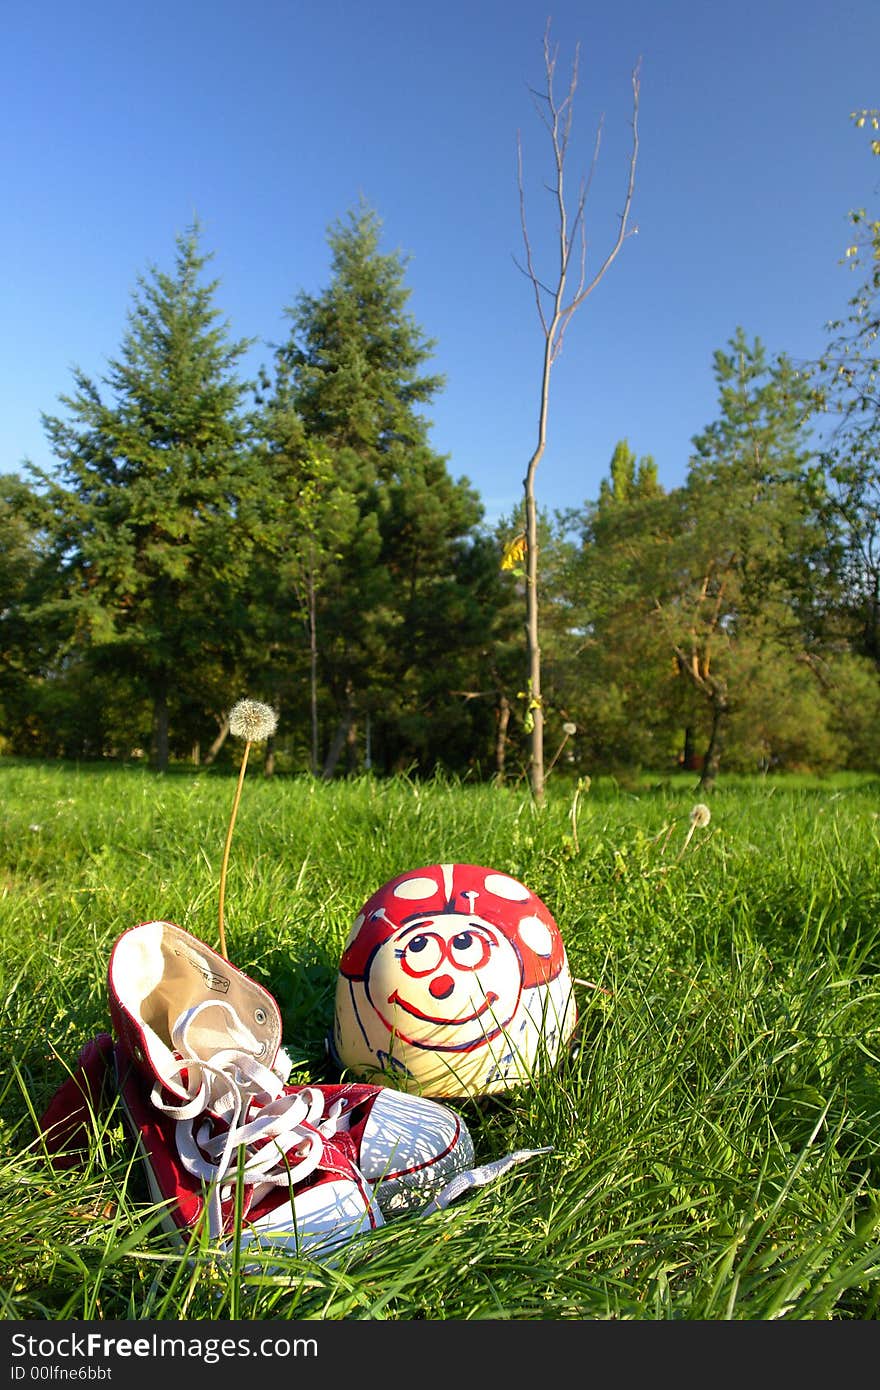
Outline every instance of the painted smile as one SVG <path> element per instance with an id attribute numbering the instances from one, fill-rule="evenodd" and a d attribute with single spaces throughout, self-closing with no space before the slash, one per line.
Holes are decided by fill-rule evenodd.
<path id="1" fill-rule="evenodd" d="M 436 1025 L 451 1026 L 471 1023 L 481 1018 L 498 999 L 498 995 L 491 991 L 487 992 L 484 1001 L 476 1011 L 466 1016 L 453 1018 L 448 1016 L 438 1017 L 427 1014 L 405 1001 L 395 990 L 388 998 L 388 1004 L 399 1006 L 403 1011 L 420 1021 Z"/>

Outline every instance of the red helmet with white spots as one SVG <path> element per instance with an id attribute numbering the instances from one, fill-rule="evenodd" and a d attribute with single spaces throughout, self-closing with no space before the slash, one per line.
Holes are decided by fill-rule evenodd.
<path id="1" fill-rule="evenodd" d="M 544 903 L 527 887 L 509 875 L 476 865 L 444 864 L 404 872 L 376 891 L 356 916 L 341 958 L 330 1050 L 339 1065 L 362 1077 L 382 1073 L 403 1089 L 443 1097 L 487 1094 L 519 1084 L 553 1061 L 573 1033 L 577 1017 L 566 953 L 559 928 Z"/>

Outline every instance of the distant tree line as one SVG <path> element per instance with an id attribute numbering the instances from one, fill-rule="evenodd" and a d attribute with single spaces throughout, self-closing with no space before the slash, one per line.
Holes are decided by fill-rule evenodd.
<path id="1" fill-rule="evenodd" d="M 264 700 L 280 714 L 266 766 L 328 778 L 357 770 L 465 773 L 512 782 L 527 776 L 529 719 L 523 626 L 524 518 L 519 511 L 489 528 L 478 492 L 431 447 L 426 411 L 444 383 L 428 369 L 434 346 L 409 314 L 404 260 L 382 251 L 377 214 L 362 204 L 330 228 L 330 283 L 316 296 L 300 293 L 285 313 L 290 332 L 252 383 L 239 376 L 248 341 L 234 339 L 219 313 L 197 226 L 178 237 L 172 271 L 153 270 L 137 282 L 121 348 L 97 383 L 80 371 L 44 425 L 55 463 L 0 477 L 0 752 L 39 757 L 149 759 L 157 767 L 232 759 L 225 714 L 242 695 Z M 544 716 L 548 774 L 692 767 L 708 789 L 720 770 L 880 768 L 880 398 L 876 342 L 880 318 L 880 226 L 859 212 L 849 259 L 863 277 L 820 362 L 800 369 L 739 329 L 715 356 L 718 417 L 695 435 L 684 484 L 665 490 L 653 461 L 619 440 L 597 498 L 539 521 Z M 817 445 L 812 428 L 819 414 L 833 425 Z"/>

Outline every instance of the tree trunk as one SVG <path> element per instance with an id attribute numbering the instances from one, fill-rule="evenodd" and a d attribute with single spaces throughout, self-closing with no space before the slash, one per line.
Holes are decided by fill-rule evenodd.
<path id="1" fill-rule="evenodd" d="M 163 772 L 167 771 L 169 760 L 169 717 L 166 682 L 163 676 L 158 683 L 154 698 L 154 736 L 153 759 L 156 770 Z"/>
<path id="2" fill-rule="evenodd" d="M 349 740 L 350 732 L 354 724 L 354 693 L 350 681 L 346 687 L 346 706 L 335 733 L 322 770 L 322 780 L 332 780 L 342 752 Z"/>
<path id="3" fill-rule="evenodd" d="M 212 743 L 204 760 L 204 765 L 209 766 L 214 762 L 224 744 L 229 733 L 229 725 L 228 720 L 224 719 L 220 725 L 220 728 L 217 736 Z"/>
<path id="4" fill-rule="evenodd" d="M 316 595 L 313 570 L 310 569 L 308 584 L 309 655 L 310 708 L 311 720 L 311 771 L 313 776 L 317 776 L 318 768 L 318 705 L 317 682 L 317 665 L 318 661 Z"/>
<path id="5" fill-rule="evenodd" d="M 352 717 L 346 732 L 346 758 L 348 771 L 353 774 L 358 771 L 359 761 L 357 739 L 357 721 Z"/>
<path id="6" fill-rule="evenodd" d="M 510 703 L 505 694 L 501 694 L 496 712 L 495 769 L 495 780 L 498 785 L 503 785 L 505 781 L 505 774 L 507 742 L 507 737 L 510 715 Z"/>
<path id="7" fill-rule="evenodd" d="M 528 670 L 526 719 L 530 725 L 530 782 L 536 805 L 544 805 L 544 754 L 543 741 L 544 721 L 541 685 L 541 653 L 539 640 L 537 510 L 534 488 L 535 470 L 544 450 L 548 402 L 550 356 L 548 350 L 545 354 L 545 363 L 539 424 L 539 443 L 530 463 L 524 483 L 525 495 L 527 547 L 526 560 L 526 635 Z"/>
<path id="8" fill-rule="evenodd" d="M 726 696 L 717 691 L 713 696 L 711 702 L 712 716 L 711 729 L 698 788 L 702 792 L 708 793 L 713 789 L 720 769 L 723 739 L 723 725 L 729 708 Z"/>
<path id="9" fill-rule="evenodd" d="M 880 667 L 880 576 L 874 574 L 872 589 L 868 596 L 864 640 L 866 654 Z"/>
<path id="10" fill-rule="evenodd" d="M 694 731 L 692 725 L 687 725 L 684 730 L 684 735 L 682 757 L 682 767 L 684 771 L 692 771 L 697 769 L 697 757 L 694 738 Z"/>

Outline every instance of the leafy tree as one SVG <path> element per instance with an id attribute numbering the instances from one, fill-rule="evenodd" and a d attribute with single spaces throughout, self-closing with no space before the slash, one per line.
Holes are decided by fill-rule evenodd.
<path id="1" fill-rule="evenodd" d="M 846 628 L 859 650 L 880 666 L 880 393 L 880 218 L 871 218 L 864 206 L 850 213 L 852 237 L 844 258 L 852 273 L 862 275 L 860 285 L 849 300 L 847 317 L 828 326 L 834 335 L 818 368 L 817 393 L 822 405 L 836 421 L 823 460 L 827 485 L 823 506 L 841 586 Z M 855 126 L 870 133 L 872 155 L 880 158 L 880 111 L 863 110 L 852 113 Z"/>
<path id="2" fill-rule="evenodd" d="M 760 687 L 762 678 L 793 682 L 793 668 L 806 642 L 800 595 L 820 539 L 804 482 L 809 457 L 806 436 L 810 391 L 784 356 L 770 364 L 760 340 L 749 343 L 739 328 L 725 351 L 714 354 L 720 406 L 718 419 L 696 437 L 686 485 L 664 494 L 649 459 L 639 470 L 625 440 L 616 447 L 609 479 L 582 518 L 583 547 L 572 588 L 582 608 L 583 658 L 596 694 L 589 720 L 597 745 L 634 759 L 655 758 L 670 748 L 671 729 L 684 726 L 686 762 L 698 733 L 705 739 L 700 788 L 710 791 L 720 768 L 723 742 L 739 702 Z"/>
<path id="3" fill-rule="evenodd" d="M 780 643 L 802 641 L 793 580 L 819 541 L 803 484 L 809 455 L 805 432 L 810 402 L 809 388 L 783 355 L 770 364 L 759 339 L 750 344 L 739 328 L 725 351 L 714 354 L 720 411 L 718 419 L 695 438 L 687 484 L 669 496 L 667 522 L 660 532 L 666 539 L 654 577 L 654 618 L 672 649 L 680 672 L 709 708 L 710 729 L 700 782 L 703 791 L 711 790 L 720 768 L 722 745 L 732 705 L 732 650 L 746 628 L 763 633 L 768 662 Z"/>
<path id="4" fill-rule="evenodd" d="M 234 663 L 235 627 L 228 608 L 247 568 L 248 545 L 236 517 L 248 425 L 241 409 L 245 387 L 234 374 L 248 342 L 230 341 L 213 302 L 218 282 L 204 283 L 201 276 L 208 257 L 199 250 L 199 229 L 195 226 L 177 238 L 175 270 L 139 277 L 120 353 L 99 385 L 77 368 L 74 393 L 60 397 L 67 416 L 44 415 L 44 427 L 59 465 L 55 474 L 32 467 L 43 494 L 63 602 L 74 619 L 77 637 L 95 662 L 108 661 L 148 697 L 153 711 L 154 757 L 160 770 L 168 764 L 171 704 L 199 703 L 199 675 L 206 658 L 229 670 Z"/>
<path id="5" fill-rule="evenodd" d="M 748 772 L 778 770 L 826 772 L 845 767 L 876 766 L 880 749 L 880 686 L 865 660 L 842 652 L 804 662 L 790 645 L 777 643 L 772 636 L 747 632 L 738 639 L 730 656 L 734 673 L 729 682 L 738 694 L 732 703 L 724 763 L 733 770 Z"/>
<path id="6" fill-rule="evenodd" d="M 564 517 L 566 529 L 579 534 L 580 544 L 572 556 L 564 586 L 573 606 L 571 629 L 575 640 L 573 687 L 581 694 L 568 701 L 578 723 L 581 755 L 591 767 L 626 768 L 641 764 L 660 766 L 672 760 L 677 731 L 693 718 L 665 637 L 656 624 L 655 593 L 675 525 L 672 505 L 658 482 L 656 467 L 649 455 L 638 463 L 625 438 L 616 444 L 607 478 L 601 481 L 598 498 Z"/>
<path id="7" fill-rule="evenodd" d="M 615 446 L 609 468 L 609 478 L 601 481 L 597 509 L 599 514 L 607 513 L 610 508 L 659 495 L 662 490 L 659 484 L 656 464 L 652 456 L 645 456 L 637 462 L 636 456 L 630 448 L 627 439 L 622 439 Z"/>
<path id="8" fill-rule="evenodd" d="M 841 749 L 836 765 L 857 769 L 880 769 L 880 683 L 877 679 L 877 668 L 870 658 L 851 651 L 832 651 L 813 669 L 818 675 L 824 704 L 828 707 L 829 726 Z"/>

